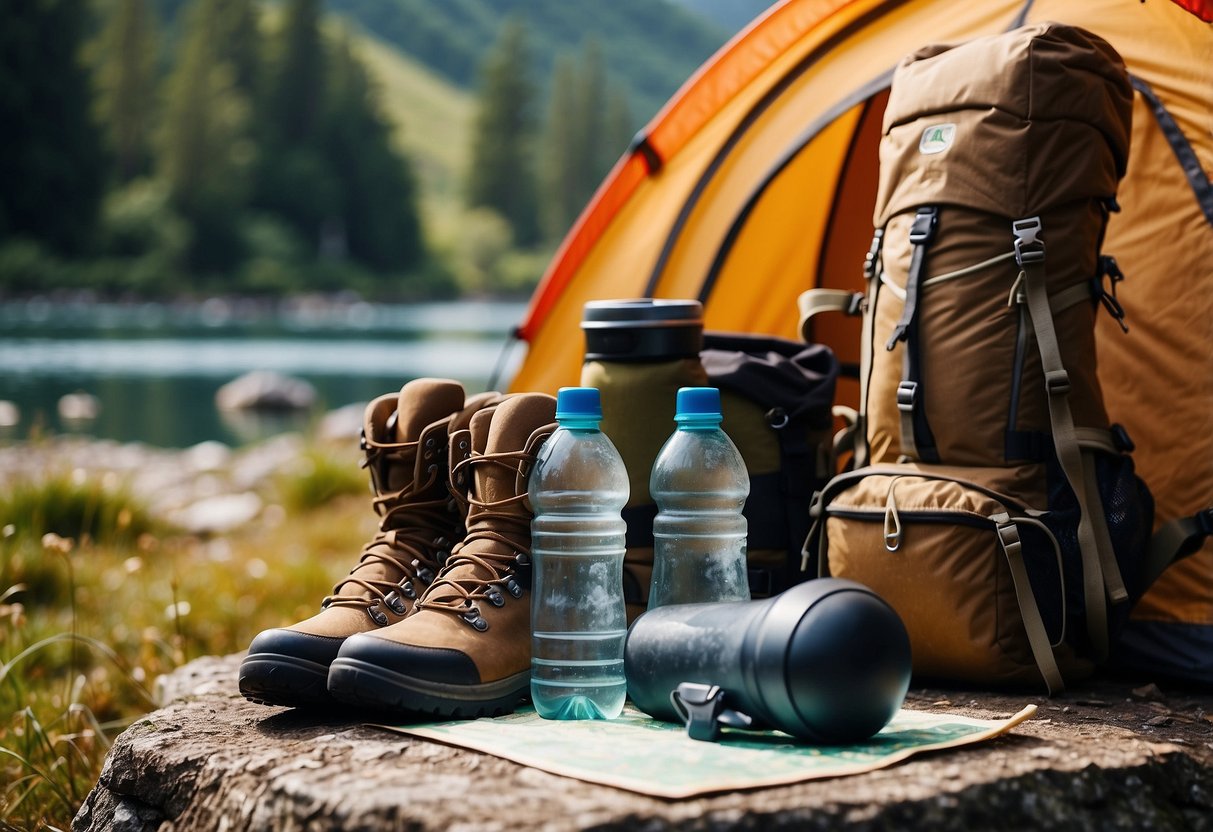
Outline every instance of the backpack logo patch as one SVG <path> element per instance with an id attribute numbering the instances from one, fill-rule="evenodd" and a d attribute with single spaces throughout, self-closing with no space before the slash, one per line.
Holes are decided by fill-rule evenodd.
<path id="1" fill-rule="evenodd" d="M 928 126 L 924 131 L 919 143 L 919 153 L 926 155 L 937 154 L 945 151 L 952 145 L 956 130 L 956 126 L 953 122 Z"/>

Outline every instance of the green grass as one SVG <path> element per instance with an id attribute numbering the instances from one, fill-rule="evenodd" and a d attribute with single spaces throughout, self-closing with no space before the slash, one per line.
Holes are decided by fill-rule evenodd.
<path id="1" fill-rule="evenodd" d="M 352 460 L 346 470 L 317 451 L 307 452 L 315 460 L 306 496 L 296 503 L 283 495 L 253 523 L 230 536 L 206 539 L 151 526 L 139 533 L 98 534 L 98 525 L 80 524 L 81 537 L 12 530 L 0 538 L 0 727 L 0 829 L 66 828 L 94 783 L 114 735 L 154 707 L 151 691 L 156 677 L 202 655 L 220 655 L 243 650 L 256 632 L 310 616 L 336 579 L 348 571 L 376 524 L 367 497 L 342 496 L 358 472 Z M 94 494 L 92 505 L 124 504 L 132 519 L 147 516 L 131 498 L 117 489 Z M 22 499 L 49 518 L 63 486 L 56 482 L 43 490 L 41 509 L 33 486 Z M 328 470 L 346 484 L 327 494 L 320 483 Z"/>

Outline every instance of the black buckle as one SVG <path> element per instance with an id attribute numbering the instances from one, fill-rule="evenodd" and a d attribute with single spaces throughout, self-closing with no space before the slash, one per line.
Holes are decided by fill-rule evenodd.
<path id="1" fill-rule="evenodd" d="M 1096 292 L 1096 297 L 1126 334 L 1129 328 L 1125 322 L 1125 311 L 1117 296 L 1117 284 L 1124 280 L 1124 275 L 1113 256 L 1107 255 L 1101 255 L 1099 262 L 1099 277 L 1095 280 Z M 1108 276 L 1110 291 L 1104 288 L 1101 277 Z"/>
<path id="2" fill-rule="evenodd" d="M 1044 241 L 1040 237 L 1042 226 L 1040 216 L 1012 221 L 1012 229 L 1016 239 L 1014 245 L 1017 263 L 1022 267 L 1028 264 L 1043 262 L 1045 258 L 1045 250 Z"/>
<path id="3" fill-rule="evenodd" d="M 866 297 L 863 292 L 856 292 L 851 295 L 846 309 L 845 314 L 849 316 L 859 316 L 863 314 L 864 310 Z"/>
<path id="4" fill-rule="evenodd" d="M 913 412 L 916 404 L 919 384 L 913 381 L 903 380 L 899 385 L 897 389 L 897 407 L 900 412 Z"/>
<path id="5" fill-rule="evenodd" d="M 933 206 L 926 206 L 918 209 L 910 230 L 909 239 L 912 245 L 920 246 L 930 243 L 936 232 L 938 221 L 938 209 Z"/>
<path id="6" fill-rule="evenodd" d="M 671 692 L 670 701 L 685 723 L 688 735 L 692 739 L 704 741 L 716 741 L 719 737 L 721 727 L 748 729 L 754 726 L 751 717 L 727 707 L 725 691 L 714 685 L 684 682 Z"/>

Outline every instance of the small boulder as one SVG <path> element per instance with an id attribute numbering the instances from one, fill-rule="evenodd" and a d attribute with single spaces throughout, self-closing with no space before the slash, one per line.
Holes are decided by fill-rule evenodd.
<path id="1" fill-rule="evenodd" d="M 66 394 L 59 399 L 57 407 L 59 415 L 64 421 L 73 422 L 80 422 L 91 421 L 97 418 L 101 407 L 99 399 L 94 395 L 81 391 L 77 391 L 72 393 Z"/>
<path id="2" fill-rule="evenodd" d="M 305 381 L 284 376 L 275 372 L 258 370 L 247 373 L 222 386 L 216 393 L 216 404 L 222 410 L 269 410 L 288 411 L 309 409 L 316 400 L 316 392 L 312 385 Z"/>

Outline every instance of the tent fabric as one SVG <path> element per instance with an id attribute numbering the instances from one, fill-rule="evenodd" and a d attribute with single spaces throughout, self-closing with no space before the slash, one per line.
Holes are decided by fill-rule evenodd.
<path id="1" fill-rule="evenodd" d="M 1123 56 L 1136 86 L 1129 164 L 1118 198 L 1124 209 L 1110 221 L 1103 251 L 1114 255 L 1128 278 L 1116 288 L 1132 332 L 1125 336 L 1108 316 L 1102 316 L 1098 336 L 1100 377 L 1110 415 L 1135 438 L 1138 470 L 1156 495 L 1159 522 L 1206 508 L 1213 497 L 1213 292 L 1203 291 L 1213 273 L 1213 28 L 1200 17 L 1213 11 L 1211 0 L 996 0 L 964 4 L 943 0 L 785 0 L 770 9 L 705 64 L 648 126 L 610 174 L 556 253 L 517 332 L 529 349 L 511 389 L 551 391 L 578 380 L 583 342 L 579 327 L 583 304 L 592 299 L 635 297 L 699 298 L 708 329 L 798 337 L 796 297 L 810 286 L 862 290 L 861 266 L 871 238 L 881 124 L 892 70 L 903 56 L 929 43 L 955 42 L 1048 20 L 1081 26 L 1105 38 Z M 1153 623 L 1184 622 L 1213 627 L 1213 544 L 1166 573 L 1135 614 Z M 845 366 L 859 361 L 858 319 L 824 315 L 813 319 L 812 338 L 833 348 Z M 854 381 L 839 383 L 839 403 L 855 405 L 858 398 Z M 1213 681 L 1213 651 L 1205 650 L 1210 677 Z"/>

